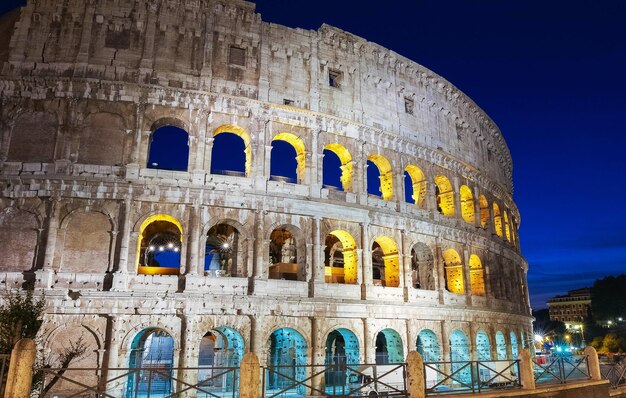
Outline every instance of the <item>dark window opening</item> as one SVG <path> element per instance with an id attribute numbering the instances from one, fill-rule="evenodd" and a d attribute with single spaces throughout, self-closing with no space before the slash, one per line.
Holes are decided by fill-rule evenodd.
<path id="1" fill-rule="evenodd" d="M 188 133 L 184 130 L 180 128 L 172 126 L 163 126 L 154 131 L 151 137 L 147 166 L 148 168 L 157 169 L 179 171 L 188 171 L 189 148 L 188 141 Z"/>
<path id="2" fill-rule="evenodd" d="M 230 47 L 229 56 L 229 64 L 234 65 L 241 66 L 245 66 L 245 62 L 246 50 L 242 48 L 232 46 Z"/>
<path id="3" fill-rule="evenodd" d="M 343 191 L 343 185 L 341 181 L 341 176 L 342 172 L 341 167 L 342 165 L 339 156 L 332 151 L 325 149 L 323 152 L 324 155 L 323 160 L 323 183 L 324 187 L 331 188 L 336 190 Z"/>
<path id="4" fill-rule="evenodd" d="M 341 71 L 333 70 L 329 70 L 329 86 L 337 88 L 340 88 L 341 86 L 342 77 L 343 75 Z"/>
<path id="5" fill-rule="evenodd" d="M 283 104 L 289 106 L 293 106 L 295 105 L 295 101 L 290 99 L 283 99 Z"/>
<path id="6" fill-rule="evenodd" d="M 414 113 L 414 103 L 413 99 L 406 97 L 404 99 L 405 112 L 408 114 L 413 115 Z"/>

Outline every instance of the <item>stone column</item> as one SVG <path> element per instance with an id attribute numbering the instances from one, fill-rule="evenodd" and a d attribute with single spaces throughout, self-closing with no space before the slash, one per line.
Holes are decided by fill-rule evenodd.
<path id="1" fill-rule="evenodd" d="M 426 390 L 424 369 L 424 365 L 422 357 L 417 351 L 410 351 L 407 356 L 407 390 L 409 398 L 425 398 L 426 396 L 425 390 Z"/>
<path id="2" fill-rule="evenodd" d="M 460 185 L 459 178 L 455 175 L 452 179 L 454 203 L 455 218 L 460 219 L 462 219 L 462 216 L 460 200 L 461 199 L 459 189 Z"/>
<path id="3" fill-rule="evenodd" d="M 361 267 L 362 273 L 361 284 L 366 286 L 371 286 L 373 283 L 372 262 L 371 253 L 371 249 L 368 245 L 369 239 L 369 223 L 365 222 L 364 223 L 360 223 L 361 235 L 362 263 Z"/>
<path id="4" fill-rule="evenodd" d="M 203 274 L 202 273 L 199 268 L 200 264 L 199 251 L 200 242 L 199 244 L 200 236 L 200 210 L 198 205 L 193 205 L 190 218 L 190 226 L 191 232 L 189 244 L 190 258 L 188 265 L 187 273 L 193 275 Z"/>
<path id="5" fill-rule="evenodd" d="M 313 237 L 313 257 L 311 262 L 312 264 L 312 281 L 319 283 L 324 283 L 325 279 L 324 266 L 324 262 L 322 258 L 321 231 L 321 221 L 319 217 L 314 217 L 312 225 Z"/>
<path id="6" fill-rule="evenodd" d="M 142 54 L 142 58 L 140 62 L 140 68 L 144 74 L 151 73 L 154 66 L 154 61 L 153 59 L 155 47 L 156 26 L 157 22 L 159 7 L 159 3 L 147 3 L 147 17 L 146 28 L 144 38 L 144 43 Z"/>
<path id="7" fill-rule="evenodd" d="M 54 257 L 56 250 L 56 244 L 59 226 L 59 216 L 60 204 L 58 198 L 51 198 L 49 202 L 50 204 L 50 208 L 46 240 L 46 247 L 45 251 L 43 269 L 46 270 L 52 270 L 54 265 Z"/>
<path id="8" fill-rule="evenodd" d="M 82 23 L 83 26 L 81 34 L 81 38 L 79 46 L 77 55 L 75 60 L 77 64 L 86 64 L 89 59 L 89 49 L 91 41 L 91 36 L 95 10 L 95 1 L 91 0 L 85 2 L 85 12 Z M 81 65 L 81 70 L 83 67 Z"/>
<path id="9" fill-rule="evenodd" d="M 127 197 L 124 201 L 121 207 L 122 211 L 121 224 L 119 228 L 122 234 L 121 239 L 120 246 L 119 263 L 116 271 L 123 274 L 127 274 L 129 271 L 128 265 L 129 255 L 129 250 L 131 226 L 130 224 L 131 204 L 131 198 Z"/>
<path id="10" fill-rule="evenodd" d="M 143 123 L 145 107 L 145 103 L 141 102 L 135 103 L 135 134 L 133 146 L 131 156 L 130 163 L 135 165 L 136 169 L 137 168 L 145 167 L 145 164 L 140 164 L 141 158 L 141 153 L 143 145 Z"/>
<path id="11" fill-rule="evenodd" d="M 405 278 L 406 272 L 406 268 L 404 252 L 404 239 L 406 232 L 403 228 L 400 231 L 400 238 L 397 245 L 398 253 L 398 264 L 399 288 L 406 290 Z"/>
<path id="12" fill-rule="evenodd" d="M 474 204 L 475 218 L 474 216 L 475 222 L 475 226 L 482 228 L 481 224 L 480 205 L 479 201 L 480 193 L 477 186 L 474 186 L 473 192 L 474 198 Z"/>
<path id="13" fill-rule="evenodd" d="M 441 247 L 441 239 L 437 237 L 437 242 L 434 248 L 434 259 L 437 275 L 437 289 L 439 293 L 439 298 L 440 304 L 444 304 L 444 295 L 446 290 L 445 263 L 443 259 Z"/>
<path id="14" fill-rule="evenodd" d="M 205 138 L 205 151 L 203 163 L 203 169 L 204 169 L 206 173 L 211 173 L 212 161 L 212 153 L 213 145 L 215 138 L 212 136 Z"/>
<path id="15" fill-rule="evenodd" d="M 470 352 L 470 361 L 478 361 L 478 347 L 476 343 L 477 341 L 477 336 L 478 328 L 475 322 L 471 321 L 469 325 L 468 348 Z"/>
<path id="16" fill-rule="evenodd" d="M 430 181 L 426 181 L 426 210 L 427 210 L 432 213 L 438 213 L 436 200 L 437 201 L 436 194 L 435 196 L 436 188 L 435 190 L 436 185 L 435 183 Z"/>
<path id="17" fill-rule="evenodd" d="M 264 236 L 264 222 L 266 211 L 262 210 L 257 210 L 255 215 L 256 219 L 256 225 L 254 241 L 255 248 L 254 275 L 252 275 L 256 278 L 263 278 L 265 275 L 264 252 L 265 249 L 264 244 L 265 241 Z"/>
<path id="18" fill-rule="evenodd" d="M 391 170 L 397 170 L 395 177 L 395 186 L 394 193 L 397 204 L 397 209 L 400 210 L 402 203 L 405 203 L 405 199 L 406 194 L 404 189 L 405 185 L 404 186 L 405 175 L 403 171 L 400 167 L 395 167 Z"/>
<path id="19" fill-rule="evenodd" d="M 462 267 L 463 272 L 464 286 L 466 299 L 466 303 L 469 305 L 471 302 L 471 294 L 472 296 L 471 287 L 471 281 L 469 267 L 469 257 L 470 257 L 468 245 L 464 245 L 463 250 L 463 269 Z"/>
<path id="20" fill-rule="evenodd" d="M 451 359 L 451 349 L 449 337 L 450 335 L 450 328 L 446 321 L 441 321 L 441 360 L 444 362 L 449 362 Z M 446 374 L 450 374 L 451 367 L 449 363 L 443 364 L 443 372 Z"/>

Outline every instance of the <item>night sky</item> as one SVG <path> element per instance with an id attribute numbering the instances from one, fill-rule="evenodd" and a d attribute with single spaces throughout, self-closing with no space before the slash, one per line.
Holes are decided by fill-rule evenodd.
<path id="1" fill-rule="evenodd" d="M 501 129 L 513 156 L 515 200 L 522 214 L 520 234 L 522 251 L 530 264 L 529 281 L 533 308 L 543 308 L 547 298 L 574 288 L 590 286 L 596 278 L 626 272 L 626 119 L 626 0 L 588 1 L 504 0 L 358 1 L 353 0 L 329 1 L 258 0 L 256 6 L 265 21 L 316 30 L 323 22 L 338 27 L 395 51 L 427 67 L 453 83 L 485 110 Z M 20 1 L 1 0 L 0 14 Z"/>

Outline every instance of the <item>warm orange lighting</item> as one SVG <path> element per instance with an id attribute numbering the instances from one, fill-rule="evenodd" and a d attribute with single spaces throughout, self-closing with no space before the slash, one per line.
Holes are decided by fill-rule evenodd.
<path id="1" fill-rule="evenodd" d="M 356 249 L 356 244 L 353 237 L 348 232 L 341 230 L 336 230 L 328 234 L 335 237 L 340 241 L 341 245 L 340 249 L 343 257 L 343 269 L 337 267 L 326 267 L 325 271 L 325 275 L 339 276 L 340 277 L 343 272 L 343 281 L 347 284 L 357 284 L 357 273 L 358 265 Z"/>
<path id="2" fill-rule="evenodd" d="M 438 211 L 442 214 L 446 216 L 453 216 L 455 211 L 454 206 L 454 194 L 452 186 L 448 178 L 442 175 L 437 175 L 435 178 L 435 182 L 437 189 L 437 203 Z"/>
<path id="3" fill-rule="evenodd" d="M 502 220 L 499 207 L 497 203 L 493 202 L 493 214 L 495 231 L 498 237 L 503 237 L 502 224 Z"/>
<path id="4" fill-rule="evenodd" d="M 353 166 L 352 158 L 349 151 L 343 146 L 337 143 L 332 143 L 325 146 L 324 149 L 332 152 L 337 155 L 340 160 L 341 164 L 341 173 L 340 180 L 342 184 L 343 191 L 347 192 L 351 190 L 352 186 L 352 182 Z"/>
<path id="5" fill-rule="evenodd" d="M 459 190 L 460 191 L 461 207 L 461 211 L 462 217 L 467 223 L 471 224 L 475 224 L 475 208 L 474 201 L 471 189 L 467 185 L 462 185 Z"/>
<path id="6" fill-rule="evenodd" d="M 382 200 L 391 200 L 393 197 L 393 179 L 392 170 L 391 166 L 389 162 L 384 156 L 377 154 L 373 154 L 368 157 L 368 160 L 372 162 L 378 168 L 380 176 L 380 190 L 382 194 Z"/>
<path id="7" fill-rule="evenodd" d="M 289 143 L 294 149 L 296 153 L 297 169 L 297 177 L 299 182 L 304 181 L 306 166 L 306 150 L 303 140 L 293 134 L 283 132 L 285 133 L 280 133 L 275 136 L 272 141 L 280 140 Z"/>
<path id="8" fill-rule="evenodd" d="M 415 201 L 415 205 L 421 208 L 425 208 L 426 198 L 426 179 L 424 174 L 420 168 L 414 165 L 408 165 L 405 170 L 411 179 L 412 189 L 413 187 L 413 193 L 412 197 Z"/>
<path id="9" fill-rule="evenodd" d="M 480 194 L 479 199 L 480 214 L 480 218 L 481 228 L 485 228 L 488 223 L 490 215 L 489 212 L 489 205 L 487 200 L 485 196 Z"/>
<path id="10" fill-rule="evenodd" d="M 452 293 L 459 294 L 464 294 L 463 267 L 461 259 L 458 253 L 453 249 L 449 249 L 442 253 L 445 262 L 446 282 L 446 289 Z"/>
<path id="11" fill-rule="evenodd" d="M 469 258 L 470 278 L 470 289 L 472 294 L 481 296 L 485 295 L 485 291 L 484 276 L 483 267 L 480 259 L 477 255 L 473 254 Z"/>
<path id="12" fill-rule="evenodd" d="M 381 247 L 383 256 L 384 266 L 384 285 L 388 287 L 398 287 L 400 283 L 399 278 L 399 262 L 397 245 L 392 238 L 385 236 L 380 236 L 375 241 Z"/>
<path id="13" fill-rule="evenodd" d="M 250 144 L 251 140 L 250 136 L 246 130 L 236 125 L 228 124 L 230 125 L 223 125 L 217 128 L 213 133 L 213 137 L 214 137 L 222 133 L 230 133 L 234 134 L 238 136 L 243 140 L 245 147 L 244 151 L 245 153 L 245 177 L 250 175 L 252 161 L 251 156 L 251 148 Z"/>

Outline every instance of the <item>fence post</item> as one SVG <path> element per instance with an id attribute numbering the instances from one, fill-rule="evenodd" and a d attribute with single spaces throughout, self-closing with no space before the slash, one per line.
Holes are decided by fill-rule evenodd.
<path id="1" fill-rule="evenodd" d="M 600 370 L 600 366 L 598 357 L 597 352 L 594 347 L 588 346 L 584 350 L 584 355 L 586 355 L 587 359 L 588 373 L 592 380 L 601 380 L 602 378 Z"/>
<path id="2" fill-rule="evenodd" d="M 239 398 L 260 398 L 260 363 L 257 355 L 252 352 L 248 352 L 243 357 L 240 367 L 240 375 Z"/>
<path id="3" fill-rule="evenodd" d="M 425 384 L 424 365 L 422 357 L 417 351 L 410 351 L 407 356 L 407 389 L 409 398 L 425 398 Z"/>
<path id="4" fill-rule="evenodd" d="M 23 338 L 17 342 L 12 351 L 10 359 L 8 375 L 7 376 L 4 398 L 26 398 L 30 397 L 31 391 L 33 371 L 36 355 L 36 346 L 33 339 Z"/>
<path id="5" fill-rule="evenodd" d="M 532 358 L 529 349 L 524 349 L 519 352 L 518 358 L 519 360 L 520 383 L 523 389 L 529 390 L 533 390 L 537 387 L 535 385 L 534 372 L 534 368 Z"/>

